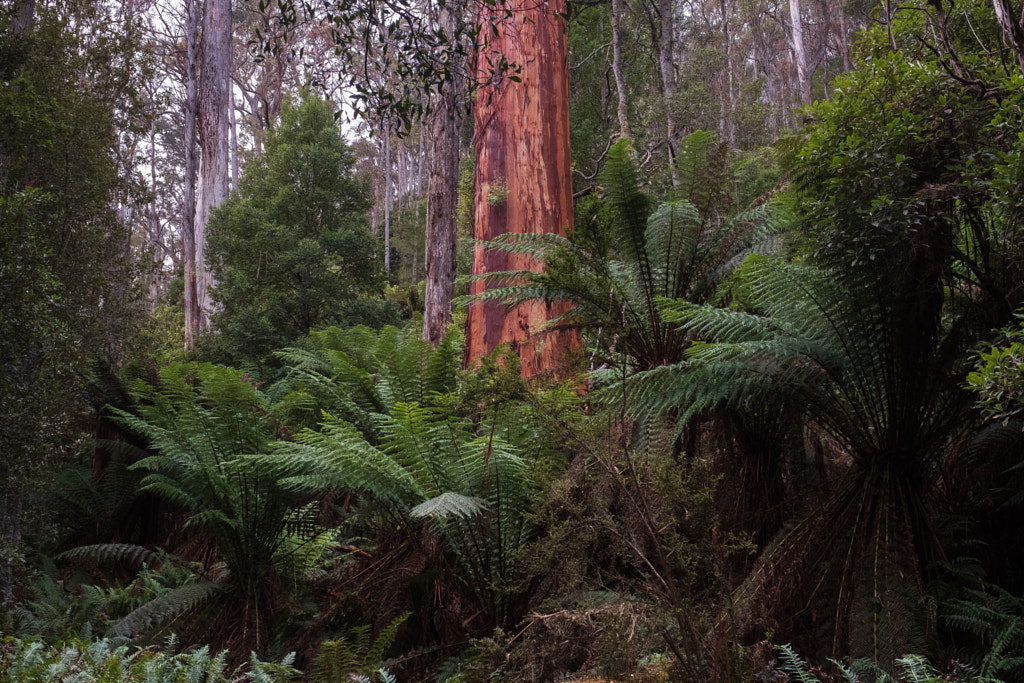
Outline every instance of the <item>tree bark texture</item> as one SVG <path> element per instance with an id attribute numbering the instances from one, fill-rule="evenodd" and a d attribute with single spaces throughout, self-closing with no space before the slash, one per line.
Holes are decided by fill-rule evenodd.
<path id="1" fill-rule="evenodd" d="M 475 109 L 475 239 L 488 241 L 504 233 L 563 233 L 573 223 L 569 136 L 567 45 L 564 0 L 542 4 L 521 0 L 505 3 L 515 19 L 495 24 L 498 34 L 490 33 L 490 45 L 475 54 L 477 78 L 493 82 L 478 92 Z M 546 322 L 568 310 L 568 304 L 534 301 L 507 312 L 501 303 L 492 302 L 471 306 L 468 314 L 467 357 L 470 363 L 494 350 L 501 343 L 508 342 L 520 358 L 524 377 L 558 374 L 580 346 L 578 333 L 567 330 L 543 330 Z M 478 244 L 474 249 L 473 274 L 510 270 L 539 270 L 543 265 L 524 256 L 486 250 Z M 519 68 L 520 83 L 488 73 L 488 63 L 498 64 L 502 55 Z M 482 292 L 487 283 L 474 282 L 472 293 Z"/>
<path id="2" fill-rule="evenodd" d="M 789 4 L 791 27 L 791 42 L 797 69 L 797 75 L 800 91 L 801 102 L 806 105 L 811 103 L 811 91 L 810 76 L 807 72 L 807 62 L 803 37 L 800 0 L 789 0 Z"/>
<path id="3" fill-rule="evenodd" d="M 185 0 L 187 65 L 185 109 L 184 114 L 184 180 L 181 230 L 183 247 L 184 294 L 186 345 L 190 350 L 194 348 L 200 331 L 202 314 L 199 304 L 197 278 L 196 211 L 196 125 L 198 105 L 198 63 L 199 11 L 196 0 Z"/>
<path id="4" fill-rule="evenodd" d="M 668 154 L 669 171 L 671 175 L 673 186 L 679 186 L 679 178 L 675 163 L 676 149 L 676 120 L 674 100 L 676 87 L 675 58 L 675 35 L 674 6 L 675 0 L 660 0 L 661 28 L 659 61 L 662 83 L 662 89 L 666 110 L 666 146 Z"/>
<path id="5" fill-rule="evenodd" d="M 440 343 L 452 318 L 451 309 L 456 273 L 457 214 L 460 156 L 459 134 L 464 90 L 464 80 L 456 77 L 445 89 L 436 108 L 431 116 L 431 163 L 428 182 L 428 217 L 425 256 L 426 281 L 425 286 L 423 338 L 436 345 Z M 459 3 L 449 3 L 440 11 L 439 24 L 448 36 L 454 36 L 458 21 Z M 463 65 L 453 65 L 456 74 Z M 421 165 L 422 161 L 422 139 L 421 135 Z"/>
<path id="6" fill-rule="evenodd" d="M 628 119 L 628 104 L 622 57 L 622 24 L 624 11 L 623 0 L 612 0 L 612 12 L 611 16 L 613 56 L 612 67 L 618 95 L 617 113 L 621 137 L 631 137 Z"/>
<path id="7" fill-rule="evenodd" d="M 993 0 L 993 6 L 997 21 L 1002 30 L 1005 42 L 1013 51 L 1022 70 L 1024 70 L 1024 29 L 1016 16 L 1009 0 Z"/>
<path id="8" fill-rule="evenodd" d="M 205 261 L 205 230 L 211 211 L 228 197 L 230 172 L 229 160 L 230 131 L 232 31 L 230 0 L 206 0 L 201 48 L 202 52 L 199 88 L 199 108 L 197 120 L 200 144 L 199 189 L 195 227 L 196 235 L 196 291 L 200 320 L 200 329 L 208 328 L 212 303 L 208 290 L 213 283 Z"/>
<path id="9" fill-rule="evenodd" d="M 392 200 L 392 164 L 390 140 L 391 136 L 390 123 L 385 123 L 383 131 L 385 152 L 384 157 L 384 270 L 386 275 L 390 275 L 390 224 Z"/>

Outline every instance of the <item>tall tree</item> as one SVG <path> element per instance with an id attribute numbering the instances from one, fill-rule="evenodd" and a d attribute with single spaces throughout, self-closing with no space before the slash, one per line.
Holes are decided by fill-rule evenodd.
<path id="1" fill-rule="evenodd" d="M 504 233 L 564 233 L 573 221 L 569 136 L 567 45 L 564 1 L 556 0 L 545 5 L 516 0 L 505 5 L 502 21 L 486 15 L 481 19 L 493 21 L 492 43 L 475 54 L 477 78 L 492 83 L 477 93 L 475 112 L 475 238 L 489 241 Z M 473 361 L 507 342 L 521 356 L 523 376 L 536 376 L 558 369 L 580 345 L 575 331 L 545 329 L 548 322 L 568 310 L 565 304 L 533 301 L 509 311 L 494 301 L 471 306 L 468 321 L 468 358 Z M 472 274 L 484 277 L 473 284 L 473 293 L 482 293 L 488 272 L 517 270 L 536 271 L 543 265 L 527 256 L 487 249 L 479 244 L 474 249 Z M 504 64 L 518 65 L 514 76 L 491 70 Z"/>
<path id="2" fill-rule="evenodd" d="M 199 28 L 199 8 L 196 0 L 185 0 L 185 75 L 186 87 L 183 111 L 184 119 L 183 141 L 184 149 L 184 169 L 183 200 L 181 210 L 181 231 L 183 248 L 184 294 L 186 345 L 190 348 L 194 348 L 202 323 L 203 317 L 199 294 L 201 278 L 199 274 L 200 269 L 205 267 L 197 255 L 202 253 L 197 241 L 196 216 L 196 186 L 197 166 L 195 142 L 198 108 Z M 198 243 L 204 241 L 200 227 Z"/>
<path id="3" fill-rule="evenodd" d="M 445 88 L 430 119 L 431 137 L 431 163 L 428 193 L 428 210 L 425 263 L 426 273 L 423 337 L 435 345 L 440 343 L 451 320 L 451 310 L 456 270 L 457 214 L 460 150 L 458 133 L 461 123 L 465 82 L 458 76 L 464 67 L 464 61 L 458 51 L 452 51 L 449 65 L 455 77 Z M 462 21 L 462 2 L 447 2 L 440 8 L 438 18 L 441 29 L 451 36 L 457 35 L 456 30 Z"/>
<path id="4" fill-rule="evenodd" d="M 206 0 L 203 21 L 197 121 L 200 145 L 199 181 L 195 223 L 196 305 L 200 330 L 208 327 L 211 304 L 209 289 L 213 283 L 205 266 L 205 230 L 212 209 L 218 206 L 227 198 L 229 191 L 230 166 L 229 162 L 231 89 L 232 26 L 230 0 Z"/>
<path id="5" fill-rule="evenodd" d="M 53 468 L 56 460 L 74 450 L 77 410 L 82 407 L 81 372 L 88 361 L 103 357 L 108 329 L 126 329 L 114 316 L 125 315 L 123 296 L 129 285 L 130 269 L 111 265 L 124 262 L 124 247 L 130 237 L 116 210 L 130 201 L 129 182 L 116 164 L 125 156 L 118 137 L 130 126 L 139 131 L 137 90 L 146 61 L 138 52 L 139 25 L 119 17 L 111 7 L 88 1 L 38 4 L 30 0 L 13 13 L 0 10 L 0 79 L 5 83 L 0 101 L 0 412 L 7 420 L 0 436 L 0 603 L 10 605 L 12 582 L 20 551 L 24 492 L 27 482 Z"/>
<path id="6" fill-rule="evenodd" d="M 791 46 L 796 67 L 800 95 L 802 104 L 811 104 L 811 87 L 803 36 L 800 0 L 789 0 L 791 39 Z"/>
<path id="7" fill-rule="evenodd" d="M 280 125 L 266 135 L 266 153 L 255 160 L 241 177 L 240 190 L 211 215 L 208 237 L 208 262 L 218 281 L 211 295 L 223 308 L 212 317 L 231 356 L 256 360 L 320 326 L 349 322 L 350 306 L 357 298 L 380 287 L 380 257 L 373 258 L 379 246 L 370 236 L 361 213 L 367 209 L 367 189 L 352 175 L 354 157 L 336 130 L 331 104 L 308 96 L 297 107 L 284 102 Z"/>

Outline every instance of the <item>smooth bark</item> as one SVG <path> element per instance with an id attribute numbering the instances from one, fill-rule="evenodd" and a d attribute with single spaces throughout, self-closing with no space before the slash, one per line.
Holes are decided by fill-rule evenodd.
<path id="1" fill-rule="evenodd" d="M 229 194 L 230 107 L 232 31 L 230 0 L 206 0 L 202 38 L 202 64 L 199 86 L 199 107 L 197 119 L 200 144 L 199 184 L 195 225 L 196 235 L 196 293 L 198 305 L 200 330 L 209 327 L 209 316 L 212 306 L 209 290 L 213 283 L 205 261 L 205 231 L 211 211 L 222 203 Z"/>
<path id="2" fill-rule="evenodd" d="M 612 0 L 611 20 L 612 24 L 612 42 L 613 52 L 612 69 L 614 76 L 618 95 L 617 114 L 620 129 L 619 133 L 621 137 L 631 137 L 630 129 L 628 121 L 628 110 L 627 93 L 622 60 L 622 22 L 624 10 L 623 0 Z"/>
<path id="3" fill-rule="evenodd" d="M 803 37 L 800 2 L 799 0 L 789 0 L 791 39 L 791 45 L 797 70 L 797 75 L 800 92 L 801 104 L 811 104 L 811 86 L 809 76 L 807 72 L 807 63 Z"/>
<path id="4" fill-rule="evenodd" d="M 386 124 L 384 128 L 384 146 L 385 150 L 384 159 L 384 266 L 385 275 L 390 273 L 390 225 L 392 201 L 392 165 L 390 136 L 391 138 L 390 126 Z"/>

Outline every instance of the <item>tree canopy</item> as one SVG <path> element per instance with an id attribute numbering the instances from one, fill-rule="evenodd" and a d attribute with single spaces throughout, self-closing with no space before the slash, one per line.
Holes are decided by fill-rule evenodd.
<path id="1" fill-rule="evenodd" d="M 297 339 L 313 329 L 347 321 L 353 313 L 353 305 L 361 297 L 380 293 L 382 286 L 382 247 L 370 234 L 364 211 L 369 208 L 368 187 L 354 172 L 354 156 L 338 132 L 331 105 L 307 93 L 298 104 L 285 103 L 279 124 L 267 135 L 265 154 L 254 161 L 240 180 L 239 189 L 214 215 L 209 226 L 209 264 L 217 282 L 212 298 L 223 308 L 213 318 L 225 344 L 239 357 L 258 358 Z"/>

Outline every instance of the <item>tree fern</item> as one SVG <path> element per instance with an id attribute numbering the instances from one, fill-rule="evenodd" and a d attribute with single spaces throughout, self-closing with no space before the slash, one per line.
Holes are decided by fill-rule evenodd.
<path id="1" fill-rule="evenodd" d="M 729 197 L 727 172 L 712 171 L 710 166 L 729 166 L 725 157 L 712 159 L 713 135 L 698 131 L 686 139 L 680 159 L 683 176 L 688 179 L 673 201 L 658 206 L 639 186 L 633 153 L 627 139 L 610 148 L 603 180 L 607 192 L 604 207 L 608 217 L 605 234 L 592 235 L 595 229 L 584 222 L 573 239 L 529 235 L 503 236 L 486 244 L 486 248 L 526 254 L 545 263 L 544 274 L 522 271 L 485 274 L 492 288 L 477 296 L 463 298 L 462 303 L 499 299 L 511 307 L 531 300 L 570 301 L 575 307 L 549 325 L 573 325 L 601 336 L 593 338 L 592 358 L 615 366 L 625 360 L 632 368 L 647 369 L 680 360 L 689 339 L 674 325 L 665 325 L 656 306 L 657 297 L 684 298 L 701 302 L 713 300 L 723 278 L 740 264 L 740 257 L 771 234 L 774 226 L 767 205 L 738 211 Z"/>
<path id="2" fill-rule="evenodd" d="M 511 577 L 515 555 L 528 539 L 523 515 L 530 485 L 525 476 L 526 463 L 515 448 L 496 435 L 488 422 L 474 429 L 473 424 L 415 404 L 398 403 L 380 429 L 382 441 L 379 447 L 367 442 L 353 425 L 328 417 L 319 432 L 307 431 L 297 435 L 295 444 L 284 444 L 260 461 L 280 478 L 281 485 L 296 492 L 353 491 L 371 496 L 385 509 L 392 524 L 405 528 L 422 518 L 441 536 L 460 576 L 489 618 L 501 620 L 507 611 L 505 591 Z"/>
<path id="3" fill-rule="evenodd" d="M 319 418 L 319 411 L 325 411 L 354 425 L 369 439 L 376 440 L 381 422 L 397 402 L 428 404 L 433 396 L 455 391 L 461 366 L 462 333 L 453 325 L 436 348 L 419 337 L 417 325 L 410 325 L 403 331 L 388 326 L 378 332 L 359 327 L 348 330 L 333 328 L 311 333 L 310 340 L 315 350 L 288 349 L 277 354 L 288 368 L 285 378 L 273 386 L 268 392 L 274 402 L 281 403 L 291 392 L 301 392 L 306 399 L 307 410 L 315 407 L 316 415 L 303 426 L 314 427 Z"/>
<path id="4" fill-rule="evenodd" d="M 161 370 L 159 385 L 136 384 L 137 404 L 133 411 L 114 410 L 121 424 L 148 440 L 152 454 L 133 463 L 132 469 L 145 473 L 144 489 L 176 505 L 188 513 L 182 528 L 193 529 L 215 547 L 216 559 L 223 562 L 227 571 L 214 572 L 207 566 L 208 580 L 220 583 L 218 588 L 183 587 L 179 595 L 170 595 L 134 616 L 124 627 L 130 631 L 135 623 L 167 615 L 181 605 L 193 608 L 212 597 L 230 613 L 233 608 L 246 615 L 223 636 L 245 635 L 244 647 L 261 647 L 266 637 L 266 618 L 260 618 L 273 585 L 298 557 L 285 540 L 295 535 L 316 535 L 320 530 L 306 520 L 316 512 L 281 487 L 270 469 L 262 465 L 258 455 L 267 453 L 277 436 L 277 424 L 271 419 L 265 398 L 240 372 L 203 364 L 177 364 Z"/>
<path id="5" fill-rule="evenodd" d="M 831 604 L 834 651 L 868 655 L 892 667 L 900 653 L 925 648 L 922 622 L 917 617 L 924 563 L 941 557 L 928 500 L 931 485 L 943 461 L 968 434 L 970 404 L 960 384 L 968 365 L 969 310 L 942 317 L 941 271 L 915 261 L 916 255 L 895 254 L 841 269 L 755 257 L 745 268 L 748 311 L 725 310 L 680 299 L 659 301 L 666 321 L 697 340 L 681 363 L 643 373 L 607 390 L 608 400 L 625 400 L 634 416 L 673 411 L 685 422 L 722 408 L 740 414 L 762 414 L 784 404 L 795 418 L 824 431 L 850 461 L 842 486 L 835 486 L 826 500 L 763 553 L 760 565 L 739 592 L 740 613 L 758 603 L 778 613 L 787 609 L 776 593 L 799 589 L 785 576 L 813 576 L 817 590 L 800 593 L 802 600 L 823 600 Z"/>

